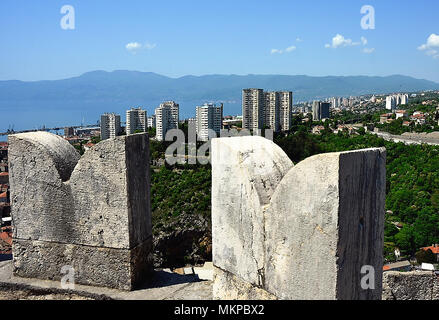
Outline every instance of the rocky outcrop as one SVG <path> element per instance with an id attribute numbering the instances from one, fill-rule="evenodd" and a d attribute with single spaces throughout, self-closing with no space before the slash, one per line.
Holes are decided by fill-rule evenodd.
<path id="1" fill-rule="evenodd" d="M 385 149 L 373 149 L 317 155 L 304 160 L 295 166 L 280 148 L 269 140 L 259 137 L 216 138 L 212 142 L 212 210 L 213 260 L 217 275 L 214 282 L 214 298 L 221 299 L 236 298 L 245 300 L 249 293 L 241 289 L 250 286 L 254 289 L 251 297 L 263 290 L 262 300 L 266 294 L 282 299 L 380 299 L 382 284 L 382 256 L 384 228 L 385 174 Z M 366 288 L 361 288 L 362 267 L 367 265 L 375 269 L 373 286 Z M 239 286 L 227 283 L 236 278 L 241 282 Z"/>
<path id="2" fill-rule="evenodd" d="M 85 153 L 81 159 L 73 147 L 65 140 L 55 135 L 43 132 L 9 135 L 9 155 L 12 211 L 14 235 L 13 248 L 15 275 L 45 279 L 59 279 L 63 276 L 62 267 L 68 265 L 75 269 L 75 283 L 104 286 L 130 290 L 148 274 L 152 267 L 151 257 L 152 241 L 150 203 L 149 152 L 149 140 L 146 134 L 119 137 L 103 141 Z"/>
<path id="3" fill-rule="evenodd" d="M 202 215 L 183 213 L 171 221 L 167 221 L 153 226 L 154 230 L 153 244 L 154 264 L 155 268 L 167 268 L 182 267 L 187 264 L 196 265 L 212 260 L 212 249 L 211 226 L 210 220 Z"/>

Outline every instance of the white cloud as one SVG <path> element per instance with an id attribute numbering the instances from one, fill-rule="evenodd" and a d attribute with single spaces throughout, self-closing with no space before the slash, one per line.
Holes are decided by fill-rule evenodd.
<path id="1" fill-rule="evenodd" d="M 369 54 L 373 53 L 375 50 L 375 48 L 364 48 L 363 51 L 364 53 Z"/>
<path id="2" fill-rule="evenodd" d="M 361 43 L 363 44 L 364 47 L 368 42 L 368 40 L 364 37 L 362 35 L 361 39 Z"/>
<path id="3" fill-rule="evenodd" d="M 146 43 L 143 45 L 141 43 L 137 42 L 133 42 L 129 43 L 125 46 L 127 50 L 135 54 L 140 50 L 144 49 L 147 50 L 151 50 L 155 48 L 156 46 L 156 44 Z"/>
<path id="4" fill-rule="evenodd" d="M 288 53 L 293 51 L 296 50 L 296 46 L 290 46 L 285 49 L 271 49 L 271 54 L 279 54 Z"/>
<path id="5" fill-rule="evenodd" d="M 431 56 L 435 59 L 439 59 L 438 49 L 436 50 L 435 48 L 439 48 L 439 35 L 433 34 L 431 34 L 428 38 L 426 43 L 421 45 L 417 49 L 421 51 L 425 51 L 425 55 Z"/>
<path id="6" fill-rule="evenodd" d="M 437 47 L 439 47 L 439 35 L 433 34 L 431 34 L 428 38 L 426 44 L 422 44 L 419 48 L 418 46 L 418 50 L 425 50 Z"/>
<path id="7" fill-rule="evenodd" d="M 335 49 L 339 47 L 346 47 L 351 46 L 366 45 L 368 42 L 366 38 L 361 36 L 361 40 L 358 42 L 353 42 L 352 39 L 345 38 L 342 34 L 337 34 L 336 36 L 332 38 L 332 44 L 325 44 L 325 48 L 333 48 Z"/>
<path id="8" fill-rule="evenodd" d="M 298 42 L 302 42 L 303 40 L 302 39 L 298 37 L 299 38 L 296 38 L 297 43 Z"/>
<path id="9" fill-rule="evenodd" d="M 141 49 L 142 45 L 140 43 L 136 42 L 131 42 L 126 45 L 126 49 L 129 51 L 135 51 Z"/>
<path id="10" fill-rule="evenodd" d="M 156 44 L 154 44 L 146 43 L 144 47 L 149 50 L 151 50 L 155 48 L 156 46 Z"/>

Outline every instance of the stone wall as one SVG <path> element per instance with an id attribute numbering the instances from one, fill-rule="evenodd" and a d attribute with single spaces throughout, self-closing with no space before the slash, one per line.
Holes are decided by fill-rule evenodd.
<path id="1" fill-rule="evenodd" d="M 383 273 L 383 294 L 382 296 L 383 300 L 439 300 L 439 281 L 437 276 L 433 272 L 429 271 L 398 272 L 396 271 L 388 271 Z"/>
<path id="2" fill-rule="evenodd" d="M 274 143 L 261 137 L 216 138 L 212 142 L 212 214 L 213 262 L 215 267 L 214 286 L 214 298 L 219 299 L 327 299 L 380 299 L 382 290 L 382 257 L 384 230 L 385 175 L 385 149 L 373 149 L 317 155 L 304 160 L 295 166 L 282 150 Z M 366 265 L 371 266 L 375 269 L 373 289 L 361 289 L 362 276 L 361 268 Z"/>
<path id="3" fill-rule="evenodd" d="M 9 155 L 12 213 L 14 231 L 13 238 L 14 272 L 17 276 L 57 280 L 62 278 L 61 268 L 67 264 L 75 269 L 75 283 L 94 285 L 130 290 L 150 272 L 152 267 L 151 254 L 152 239 L 150 202 L 149 151 L 149 140 L 146 134 L 125 136 L 103 141 L 85 153 L 82 158 L 67 141 L 55 135 L 44 132 L 36 132 L 9 136 Z"/>

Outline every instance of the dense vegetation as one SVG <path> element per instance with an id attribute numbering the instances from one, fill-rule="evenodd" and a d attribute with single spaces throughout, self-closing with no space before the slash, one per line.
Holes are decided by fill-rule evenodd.
<path id="1" fill-rule="evenodd" d="M 164 166 L 152 170 L 151 175 L 151 194 L 153 195 L 151 203 L 153 215 L 153 225 L 161 224 L 184 213 L 193 214 L 198 214 L 206 216 L 210 216 L 211 182 L 211 171 L 210 166 L 191 166 L 173 167 Z"/>
<path id="2" fill-rule="evenodd" d="M 385 243 L 385 254 L 389 261 L 393 259 L 393 250 L 395 246 L 399 247 L 403 254 L 414 255 L 418 248 L 439 242 L 439 147 L 424 145 L 405 145 L 401 143 L 388 142 L 374 135 L 357 135 L 351 136 L 344 134 L 333 134 L 325 131 L 322 135 L 313 135 L 303 132 L 298 133 L 284 137 L 275 137 L 275 142 L 281 146 L 295 163 L 307 157 L 317 153 L 341 151 L 375 147 L 387 147 L 387 173 Z M 398 229 L 395 224 L 402 223 L 402 228 Z"/>

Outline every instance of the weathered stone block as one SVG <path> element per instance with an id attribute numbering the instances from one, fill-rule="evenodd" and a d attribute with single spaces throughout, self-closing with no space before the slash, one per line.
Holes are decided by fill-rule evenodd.
<path id="1" fill-rule="evenodd" d="M 213 262 L 216 267 L 255 287 L 262 289 L 280 299 L 381 299 L 382 261 L 385 187 L 385 149 L 373 149 L 318 155 L 304 160 L 295 167 L 283 151 L 271 141 L 260 137 L 219 138 L 212 141 L 212 204 Z M 361 287 L 361 268 L 365 265 L 371 265 L 375 271 L 375 288 L 364 291 Z M 227 293 L 219 294 L 218 286 L 225 288 L 233 287 L 224 284 L 226 277 L 216 277 L 223 280 L 214 282 L 214 298 L 234 297 L 246 299 L 246 295 Z"/>
<path id="2" fill-rule="evenodd" d="M 41 132 L 26 134 L 17 134 L 9 137 L 9 158 L 10 164 L 12 212 L 14 231 L 13 251 L 16 275 L 46 279 L 58 279 L 61 275 L 61 269 L 63 265 L 80 266 L 74 280 L 83 284 L 91 284 L 130 290 L 151 271 L 152 263 L 150 254 L 152 241 L 150 203 L 149 150 L 149 140 L 146 134 L 125 136 L 103 141 L 85 153 L 81 159 L 73 147 L 65 140 L 53 134 Z"/>

